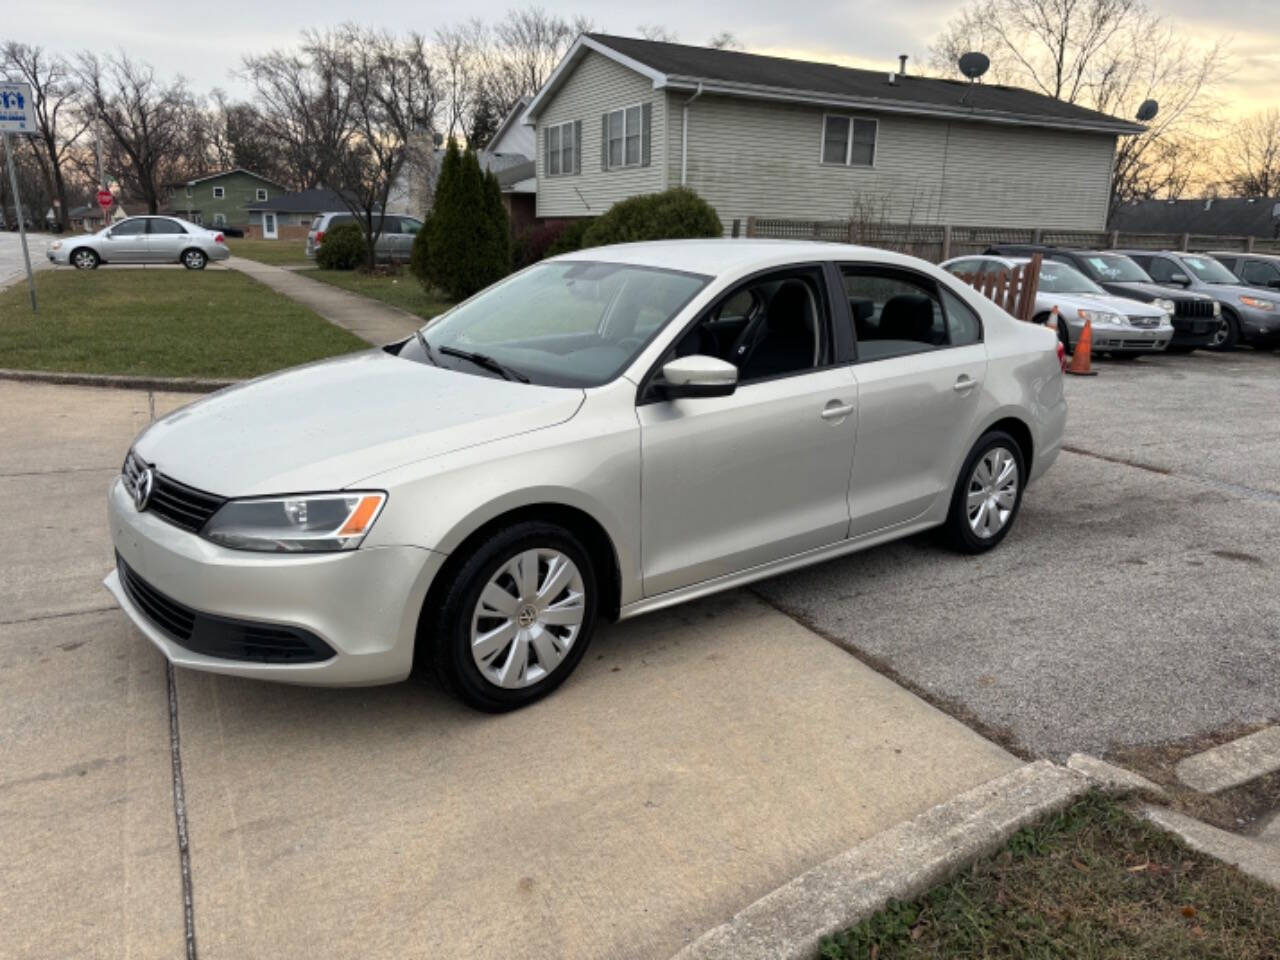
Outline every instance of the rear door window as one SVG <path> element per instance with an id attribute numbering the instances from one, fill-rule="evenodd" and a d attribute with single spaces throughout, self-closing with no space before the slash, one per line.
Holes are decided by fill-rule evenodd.
<path id="1" fill-rule="evenodd" d="M 883 359 L 942 348 L 951 344 L 946 315 L 937 286 L 931 279 L 908 271 L 869 265 L 865 266 L 843 266 L 841 270 L 854 324 L 859 361 Z"/>

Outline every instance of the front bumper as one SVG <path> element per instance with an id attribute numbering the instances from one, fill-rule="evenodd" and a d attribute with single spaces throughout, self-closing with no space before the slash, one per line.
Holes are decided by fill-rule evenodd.
<path id="1" fill-rule="evenodd" d="M 1248 343 L 1263 346 L 1273 346 L 1280 343 L 1280 311 L 1265 311 L 1241 306 L 1234 308 L 1239 318 L 1240 338 Z"/>
<path id="2" fill-rule="evenodd" d="M 1173 332 L 1169 326 L 1141 327 L 1125 325 L 1105 325 L 1099 324 L 1092 327 L 1092 352 L 1126 352 L 1151 353 L 1166 350 Z M 1078 321 L 1072 324 L 1071 338 L 1073 343 L 1078 343 L 1084 324 Z"/>
<path id="3" fill-rule="evenodd" d="M 1209 345 L 1213 340 L 1220 323 L 1220 318 L 1212 316 L 1206 317 L 1190 317 L 1174 315 L 1171 319 L 1173 326 L 1173 333 L 1172 344 L 1181 347 L 1199 347 Z"/>
<path id="4" fill-rule="evenodd" d="M 109 527 L 115 550 L 133 573 L 156 591 L 197 613 L 226 620 L 296 628 L 322 640 L 334 654 L 321 662 L 271 663 L 215 657 L 186 648 L 160 621 L 152 619 L 130 597 L 114 569 L 103 583 L 141 632 L 175 665 L 242 677 L 319 685 L 368 685 L 402 680 L 411 672 L 418 619 L 427 590 L 445 558 L 443 554 L 412 546 L 373 547 L 344 552 L 286 556 L 226 549 L 180 529 L 148 512 L 137 512 L 119 477 L 112 482 L 108 499 Z"/>

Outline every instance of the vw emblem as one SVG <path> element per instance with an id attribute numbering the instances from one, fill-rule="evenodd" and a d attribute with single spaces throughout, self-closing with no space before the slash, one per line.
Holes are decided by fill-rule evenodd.
<path id="1" fill-rule="evenodd" d="M 140 512 L 145 510 L 151 496 L 153 488 L 154 477 L 152 468 L 146 467 L 141 470 L 133 481 L 131 493 L 136 509 Z"/>

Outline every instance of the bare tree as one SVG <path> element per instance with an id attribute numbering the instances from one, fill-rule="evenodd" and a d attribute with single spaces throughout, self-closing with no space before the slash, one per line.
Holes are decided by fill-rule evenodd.
<path id="1" fill-rule="evenodd" d="M 329 66 L 338 61 L 342 36 L 335 32 L 305 31 L 301 50 L 274 50 L 262 55 L 245 57 L 240 74 L 254 88 L 254 102 L 263 128 L 279 146 L 290 181 L 303 189 L 329 183 L 334 173 L 328 163 L 342 153 L 353 134 L 354 120 L 350 89 Z"/>
<path id="2" fill-rule="evenodd" d="M 66 170 L 70 154 L 89 123 L 78 107 L 77 88 L 71 66 L 63 57 L 47 54 L 39 47 L 11 41 L 0 48 L 0 71 L 31 86 L 37 131 L 34 139 L 38 145 L 34 156 L 54 200 L 58 224 L 64 231 L 68 226 L 68 198 Z"/>
<path id="3" fill-rule="evenodd" d="M 485 68 L 493 98 L 504 114 L 522 97 L 534 94 L 548 78 L 578 36 L 593 29 L 590 21 L 580 17 L 572 21 L 551 15 L 541 8 L 532 6 L 521 10 L 513 10 L 493 27 L 493 40 L 487 51 Z"/>
<path id="4" fill-rule="evenodd" d="M 480 146 L 471 142 L 474 135 L 484 135 L 487 119 L 481 121 L 480 130 L 474 129 L 476 115 L 492 112 L 485 69 L 485 50 L 491 39 L 490 33 L 481 19 L 471 19 L 455 26 L 438 29 L 435 34 L 432 54 L 437 64 L 441 90 L 442 131 L 446 139 L 466 139 L 468 146 Z"/>
<path id="5" fill-rule="evenodd" d="M 636 31 L 645 39 L 651 41 L 674 43 L 680 42 L 676 32 L 662 24 L 639 24 Z"/>
<path id="6" fill-rule="evenodd" d="M 387 210 L 389 198 L 405 177 L 424 173 L 429 162 L 433 144 L 431 136 L 440 101 L 424 38 L 414 33 L 402 39 L 382 32 L 345 24 L 336 34 L 337 43 L 308 49 L 311 68 L 349 104 L 350 133 L 325 161 L 333 176 L 330 185 L 343 199 L 365 232 L 368 266 L 375 265 L 376 244 L 382 228 L 382 212 Z"/>
<path id="7" fill-rule="evenodd" d="M 215 89 L 210 96 L 212 103 L 208 112 L 208 152 L 212 165 L 219 169 L 244 168 L 281 183 L 292 183 L 292 172 L 282 160 L 277 142 L 266 128 L 257 110 L 252 104 L 230 101 L 223 90 Z"/>
<path id="8" fill-rule="evenodd" d="M 743 45 L 738 39 L 735 34 L 729 31 L 721 31 L 710 38 L 707 45 L 712 48 L 716 49 L 739 50 L 743 49 Z"/>
<path id="9" fill-rule="evenodd" d="M 1148 98 L 1158 101 L 1160 111 L 1145 133 L 1121 138 L 1117 148 L 1109 209 L 1125 201 L 1183 189 L 1197 177 L 1185 160 L 1194 131 L 1214 124 L 1217 104 L 1211 91 L 1226 75 L 1225 41 L 1206 43 L 1191 39 L 1145 5 L 1144 0 L 974 0 L 949 23 L 930 49 L 930 64 L 941 73 L 958 75 L 957 59 L 962 52 L 979 49 L 992 59 L 988 81 L 1027 87 L 1053 97 L 1126 119 L 1133 118 L 1139 105 Z"/>
<path id="10" fill-rule="evenodd" d="M 1218 162 L 1224 171 L 1224 185 L 1238 195 L 1254 197 L 1270 197 L 1280 195 L 1280 111 L 1275 108 L 1256 113 L 1233 124 L 1225 140 L 1226 148 L 1220 151 Z"/>
<path id="11" fill-rule="evenodd" d="M 78 74 L 85 89 L 90 113 L 107 130 L 114 148 L 111 164 L 126 191 L 144 200 L 150 213 L 156 213 L 167 195 L 166 185 L 202 172 L 206 165 L 204 116 L 181 76 L 166 85 L 159 82 L 151 66 L 130 59 L 125 53 L 102 60 L 92 52 L 80 54 Z"/>

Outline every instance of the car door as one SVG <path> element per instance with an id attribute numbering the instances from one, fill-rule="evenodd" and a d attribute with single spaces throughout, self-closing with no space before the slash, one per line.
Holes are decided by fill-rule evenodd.
<path id="1" fill-rule="evenodd" d="M 112 227 L 107 238 L 101 248 L 101 254 L 104 260 L 110 263 L 136 263 L 145 261 L 147 239 L 146 232 L 147 218 L 139 217 L 124 220 Z"/>
<path id="2" fill-rule="evenodd" d="M 185 230 L 177 221 L 163 217 L 148 218 L 148 232 L 146 242 L 145 261 L 153 263 L 176 263 L 188 238 Z"/>
<path id="3" fill-rule="evenodd" d="M 400 222 L 397 216 L 386 216 L 381 219 L 381 231 L 376 242 L 376 256 L 379 261 L 393 261 L 397 255 L 398 234 L 400 229 Z"/>
<path id="4" fill-rule="evenodd" d="M 653 596 L 838 542 L 848 532 L 847 487 L 856 430 L 856 386 L 849 367 L 838 362 L 832 338 L 830 291 L 821 265 L 757 275 L 727 292 L 680 336 L 655 369 L 676 356 L 708 353 L 739 366 L 739 385 L 731 396 L 669 400 L 651 386 L 641 388 L 638 403 L 642 457 L 642 558 L 645 595 Z M 744 303 L 749 314 L 744 323 L 737 322 Z M 720 308 L 731 305 L 731 318 Z"/>
<path id="5" fill-rule="evenodd" d="M 411 258 L 413 245 L 416 235 L 422 226 L 422 222 L 415 218 L 403 216 L 398 218 L 401 230 L 397 233 L 396 258 L 401 261 L 407 263 Z"/>
<path id="6" fill-rule="evenodd" d="M 851 537 L 861 537 L 917 519 L 953 490 L 955 470 L 972 440 L 987 370 L 987 359 L 979 316 L 958 295 L 926 275 L 908 269 L 870 264 L 847 264 L 840 267 L 856 336 L 857 361 L 852 369 L 858 384 L 857 442 L 848 489 Z"/>

